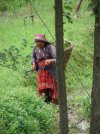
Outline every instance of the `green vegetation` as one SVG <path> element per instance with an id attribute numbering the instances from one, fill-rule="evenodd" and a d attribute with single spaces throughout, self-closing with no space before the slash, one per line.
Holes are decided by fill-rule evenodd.
<path id="1" fill-rule="evenodd" d="M 0 111 L 0 133 L 3 134 L 10 134 L 8 133 L 17 134 L 19 133 L 24 134 L 48 134 L 53 134 L 57 133 L 57 130 L 55 128 L 55 122 L 54 120 L 56 111 L 54 107 L 53 109 L 53 106 L 45 104 L 44 103 L 42 99 L 38 97 L 35 93 L 32 92 L 34 91 L 29 89 L 31 88 L 27 88 L 25 89 L 21 87 L 18 88 L 14 88 L 13 91 L 6 92 L 6 96 L 4 93 L 1 98 L 0 96 L 1 101 L 0 104 L 0 108 L 2 108 Z"/>
<path id="2" fill-rule="evenodd" d="M 27 4 L 25 4 L 18 8 L 16 14 L 13 14 L 11 11 L 6 13 L 2 16 L 0 16 L 0 51 L 1 53 L 8 50 L 12 52 L 17 52 L 16 48 L 21 52 L 15 53 L 14 58 L 20 63 L 14 62 L 16 63 L 12 64 L 11 60 L 5 61 L 8 65 L 17 66 L 17 69 L 13 70 L 6 67 L 0 66 L 0 100 L 1 98 L 0 107 L 0 130 L 1 134 L 11 133 L 12 134 L 19 134 L 17 133 L 23 134 L 27 133 L 28 134 L 56 134 L 58 130 L 57 129 L 56 118 L 55 114 L 57 109 L 52 104 L 48 105 L 44 103 L 43 98 L 38 97 L 37 92 L 36 73 L 31 73 L 25 77 L 25 71 L 31 69 L 31 59 L 32 47 L 34 43 L 33 36 L 37 33 L 41 33 L 45 34 L 50 41 L 54 41 L 41 21 L 33 9 L 34 19 L 34 23 L 32 23 L 30 18 L 27 18 L 25 26 L 24 23 L 24 17 L 29 14 L 29 8 Z M 89 93 L 91 91 L 92 83 L 92 71 L 93 49 L 93 40 L 94 22 L 94 18 L 92 14 L 87 10 L 88 4 L 88 0 L 83 2 L 83 5 L 80 12 L 78 16 L 74 15 L 72 9 L 71 13 L 71 17 L 74 23 L 68 23 L 68 21 L 65 17 L 64 32 L 64 40 L 71 41 L 74 46 L 73 52 L 66 70 L 66 83 L 68 94 L 68 102 L 69 107 L 76 107 L 76 112 L 83 115 L 86 117 L 90 117 L 90 110 L 89 99 L 83 87 L 84 86 Z M 54 36 L 55 35 L 54 12 L 54 4 L 53 0 L 49 1 L 45 0 L 43 2 L 39 0 L 34 2 L 34 5 L 48 27 Z M 75 6 L 75 3 L 71 5 L 73 10 Z M 0 54 L 0 61 L 2 57 Z"/>

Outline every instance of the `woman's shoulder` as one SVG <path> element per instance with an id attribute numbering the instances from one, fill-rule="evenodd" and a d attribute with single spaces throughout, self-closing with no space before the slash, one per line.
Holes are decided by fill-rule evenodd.
<path id="1" fill-rule="evenodd" d="M 47 47 L 49 49 L 55 48 L 55 45 L 50 43 Z"/>

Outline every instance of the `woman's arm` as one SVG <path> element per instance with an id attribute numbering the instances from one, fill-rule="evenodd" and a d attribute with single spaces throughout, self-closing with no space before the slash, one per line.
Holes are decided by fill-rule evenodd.
<path id="1" fill-rule="evenodd" d="M 49 52 L 53 60 L 54 58 L 56 61 L 56 47 L 54 45 L 50 45 L 49 48 Z"/>
<path id="2" fill-rule="evenodd" d="M 55 46 L 51 45 L 47 46 L 49 47 L 48 50 L 48 51 L 51 57 L 51 59 L 47 59 L 45 63 L 47 64 L 56 63 L 56 50 Z"/>
<path id="3" fill-rule="evenodd" d="M 32 53 L 32 69 L 35 70 L 37 61 L 35 49 L 35 48 L 34 46 Z"/>

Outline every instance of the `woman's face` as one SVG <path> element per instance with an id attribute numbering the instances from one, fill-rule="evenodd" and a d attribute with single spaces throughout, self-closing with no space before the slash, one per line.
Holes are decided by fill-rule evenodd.
<path id="1" fill-rule="evenodd" d="M 45 44 L 44 42 L 35 42 L 36 44 L 39 48 L 43 48 Z"/>

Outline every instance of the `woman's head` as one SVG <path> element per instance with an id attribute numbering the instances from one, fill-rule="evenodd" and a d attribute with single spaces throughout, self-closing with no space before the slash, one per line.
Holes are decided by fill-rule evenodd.
<path id="1" fill-rule="evenodd" d="M 42 48 L 46 45 L 44 44 L 48 44 L 49 43 L 46 38 L 44 34 L 36 34 L 35 37 L 35 42 L 38 47 Z"/>
<path id="2" fill-rule="evenodd" d="M 39 41 L 35 41 L 36 45 L 41 48 L 43 48 L 45 46 L 45 42 Z"/>

